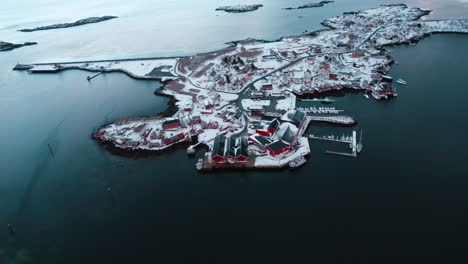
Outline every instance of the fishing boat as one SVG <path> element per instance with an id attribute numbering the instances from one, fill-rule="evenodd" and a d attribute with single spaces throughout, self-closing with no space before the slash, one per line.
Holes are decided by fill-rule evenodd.
<path id="1" fill-rule="evenodd" d="M 321 100 L 321 103 L 326 104 L 330 104 L 336 101 L 327 97 L 324 98 Z"/>
<path id="2" fill-rule="evenodd" d="M 358 153 L 360 153 L 361 152 L 363 147 L 362 142 L 362 128 L 361 131 L 359 141 L 356 147 L 357 154 Z"/>
<path id="3" fill-rule="evenodd" d="M 288 164 L 291 169 L 295 169 L 301 166 L 306 163 L 307 160 L 302 156 L 299 157 L 290 161 Z"/>
<path id="4" fill-rule="evenodd" d="M 376 100 L 387 99 L 387 96 L 380 93 L 376 91 L 372 91 L 372 95 Z"/>
<path id="5" fill-rule="evenodd" d="M 390 82 L 392 82 L 393 78 L 393 77 L 386 75 L 381 75 L 383 81 Z"/>
<path id="6" fill-rule="evenodd" d="M 202 170 L 203 166 L 203 159 L 199 159 L 196 165 L 197 170 L 200 171 Z"/>
<path id="7" fill-rule="evenodd" d="M 399 79 L 395 82 L 402 85 L 407 85 L 407 82 L 404 80 L 400 78 L 401 79 Z"/>

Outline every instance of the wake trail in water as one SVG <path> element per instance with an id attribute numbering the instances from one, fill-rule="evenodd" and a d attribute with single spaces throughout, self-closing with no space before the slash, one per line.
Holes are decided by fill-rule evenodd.
<path id="1" fill-rule="evenodd" d="M 54 152 L 50 143 L 53 142 L 57 135 L 60 128 L 66 119 L 67 118 L 63 118 L 58 124 L 48 135 L 39 148 L 39 152 L 38 154 L 41 159 L 39 161 L 29 181 L 22 197 L 21 198 L 14 220 L 14 223 L 18 223 L 22 216 L 30 201 L 31 195 L 40 179 L 43 174 L 48 166 L 50 161 L 55 158 Z"/>

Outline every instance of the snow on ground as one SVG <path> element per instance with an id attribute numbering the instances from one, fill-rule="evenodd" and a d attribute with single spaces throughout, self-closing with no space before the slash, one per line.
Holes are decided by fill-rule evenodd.
<path id="1" fill-rule="evenodd" d="M 239 96 L 237 94 L 233 94 L 229 93 L 218 92 L 219 96 L 220 94 L 220 99 L 224 101 L 232 101 L 237 100 Z"/>
<path id="2" fill-rule="evenodd" d="M 139 78 L 148 78 L 148 74 L 152 72 L 154 68 L 159 68 L 162 73 L 168 74 L 169 72 L 173 72 L 173 69 L 177 63 L 177 59 L 156 59 L 152 60 L 140 60 L 118 61 L 95 62 L 73 63 L 56 64 L 38 65 L 34 65 L 34 71 L 43 70 L 47 70 L 51 71 L 59 69 L 77 68 L 85 70 L 100 71 L 108 71 L 119 70 L 124 71 L 133 76 Z M 157 77 L 157 75 L 153 75 L 153 77 Z"/>
<path id="3" fill-rule="evenodd" d="M 284 99 L 280 100 L 277 101 L 276 110 L 282 110 L 287 111 L 295 109 L 296 101 L 296 96 L 290 94 L 290 96 L 288 96 Z"/>
<path id="4" fill-rule="evenodd" d="M 243 99 L 242 101 L 242 105 L 244 109 L 249 109 L 249 107 L 258 106 L 269 106 L 271 102 L 270 100 L 257 100 L 247 99 Z"/>

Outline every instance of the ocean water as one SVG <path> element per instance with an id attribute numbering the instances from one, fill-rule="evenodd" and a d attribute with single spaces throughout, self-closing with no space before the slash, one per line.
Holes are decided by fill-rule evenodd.
<path id="1" fill-rule="evenodd" d="M 280 8 L 308 3 L 304 1 L 259 1 L 264 7 L 252 13 L 234 14 L 214 12 L 215 8 L 231 1 L 201 1 L 197 4 L 186 1 L 76 1 L 64 3 L 56 0 L 26 1 L 6 1 L 0 10 L 0 40 L 12 42 L 38 41 L 38 45 L 0 54 L 0 263 L 134 263 L 149 258 L 162 263 L 211 261 L 225 263 L 282 261 L 287 262 L 386 262 L 420 262 L 437 259 L 445 262 L 462 261 L 466 250 L 468 186 L 467 140 L 468 118 L 466 80 L 468 35 L 435 35 L 412 47 L 393 48 L 392 54 L 400 63 L 392 68 L 391 75 L 404 78 L 409 84 L 399 89 L 397 99 L 381 103 L 356 94 L 338 98 L 335 106 L 356 117 L 359 123 L 355 129 L 363 129 L 364 153 L 356 160 L 325 155 L 323 151 L 341 147 L 311 141 L 312 154 L 308 163 L 298 171 L 249 171 L 197 174 L 194 159 L 188 158 L 183 149 L 175 149 L 167 153 L 141 158 L 115 156 L 92 140 L 89 135 L 101 125 L 122 117 L 152 115 L 165 110 L 167 99 L 152 95 L 160 83 L 133 80 L 121 74 L 104 74 L 88 83 L 85 72 L 69 71 L 60 74 L 34 75 L 10 70 L 17 63 L 104 58 L 183 55 L 222 48 L 225 42 L 249 37 L 269 39 L 320 29 L 320 21 L 345 11 L 358 10 L 396 1 L 367 0 L 363 1 L 340 0 L 323 8 L 287 11 Z M 429 18 L 466 18 L 468 3 L 460 0 L 440 1 L 412 1 L 407 4 L 436 10 Z M 118 19 L 97 24 L 60 30 L 22 33 L 15 30 L 100 15 L 118 15 Z M 309 131 L 317 134 L 348 133 L 353 129 L 313 125 Z M 14 237 L 8 235 L 7 223 L 13 223 L 18 231 Z"/>

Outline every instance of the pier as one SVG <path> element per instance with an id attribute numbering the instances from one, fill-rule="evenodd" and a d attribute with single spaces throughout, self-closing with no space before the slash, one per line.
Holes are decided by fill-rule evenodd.
<path id="1" fill-rule="evenodd" d="M 358 155 L 362 150 L 362 130 L 360 136 L 359 143 L 357 139 L 357 135 L 356 131 L 353 131 L 352 136 L 343 136 L 339 138 L 332 135 L 333 136 L 325 136 L 321 137 L 310 134 L 308 138 L 316 140 L 320 140 L 334 142 L 350 144 L 349 145 L 352 151 L 351 153 L 333 151 L 327 150 L 326 153 L 329 154 L 356 158 Z"/>
<path id="2" fill-rule="evenodd" d="M 198 143 L 194 145 L 190 145 L 187 149 L 187 154 L 190 155 L 194 155 L 196 151 L 196 147 L 197 147 L 201 144 L 203 143 L 201 142 Z"/>
<path id="3" fill-rule="evenodd" d="M 94 78 L 98 76 L 104 72 L 101 72 L 103 71 L 99 72 L 93 75 L 87 77 L 87 80 L 90 81 Z"/>
<path id="4" fill-rule="evenodd" d="M 356 158 L 357 157 L 357 153 L 349 153 L 341 152 L 331 151 L 327 150 L 326 153 L 329 154 L 341 156 L 350 157 Z"/>
<path id="5" fill-rule="evenodd" d="M 299 101 L 306 102 L 315 102 L 328 103 L 332 103 L 336 101 L 336 100 L 328 98 L 315 98 L 311 99 L 299 99 Z"/>
<path id="6" fill-rule="evenodd" d="M 340 115 L 336 115 L 338 116 L 310 116 L 310 120 L 313 122 L 322 122 L 336 124 L 340 125 L 351 126 L 356 124 L 356 122 L 352 117 L 348 116 Z"/>
<path id="7" fill-rule="evenodd" d="M 338 110 L 334 107 L 309 107 L 305 108 L 301 107 L 298 107 L 297 110 L 302 111 L 307 113 L 322 114 L 338 114 L 344 112 L 344 110 Z"/>

